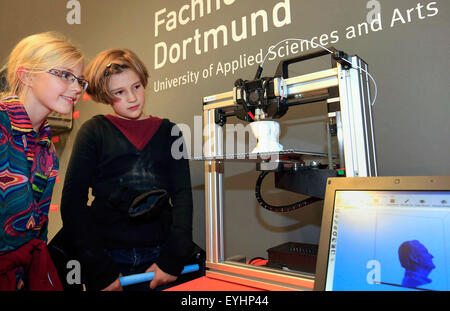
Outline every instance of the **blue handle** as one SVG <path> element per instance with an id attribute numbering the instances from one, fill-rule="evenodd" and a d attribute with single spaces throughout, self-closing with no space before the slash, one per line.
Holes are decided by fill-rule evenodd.
<path id="1" fill-rule="evenodd" d="M 131 275 L 122 277 L 118 277 L 121 284 L 121 286 L 126 286 L 149 281 L 153 280 L 154 276 L 154 272 L 147 272 L 149 273 L 144 273 Z M 197 271 L 199 270 L 199 265 L 197 264 L 192 264 L 194 265 L 189 265 L 185 266 L 181 273 L 182 274 L 184 274 Z"/>

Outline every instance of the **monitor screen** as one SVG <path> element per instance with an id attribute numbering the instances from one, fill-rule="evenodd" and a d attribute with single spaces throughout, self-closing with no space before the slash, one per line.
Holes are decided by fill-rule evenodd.
<path id="1" fill-rule="evenodd" d="M 337 190 L 334 193 L 334 204 L 331 218 L 327 251 L 326 274 L 323 289 L 336 291 L 355 290 L 385 291 L 410 290 L 450 290 L 450 191 L 445 191 Z"/>

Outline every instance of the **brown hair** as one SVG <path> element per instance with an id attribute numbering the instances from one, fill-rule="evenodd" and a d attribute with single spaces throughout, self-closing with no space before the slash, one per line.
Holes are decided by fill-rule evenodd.
<path id="1" fill-rule="evenodd" d="M 2 96 L 17 95 L 21 95 L 23 89 L 23 85 L 20 80 L 17 74 L 17 70 L 21 67 L 27 68 L 27 71 L 31 73 L 42 73 L 59 66 L 65 65 L 69 67 L 73 67 L 79 63 L 84 61 L 84 54 L 61 34 L 56 32 L 46 32 L 28 36 L 20 41 L 13 49 L 10 54 L 6 66 L 7 74 L 6 78 L 9 88 Z"/>
<path id="2" fill-rule="evenodd" d="M 115 97 L 108 89 L 108 83 L 111 75 L 120 73 L 127 69 L 130 69 L 136 72 L 144 88 L 147 86 L 148 78 L 148 72 L 145 66 L 135 53 L 127 49 L 110 49 L 100 53 L 90 62 L 85 71 L 85 79 L 90 83 L 86 91 L 94 101 L 106 104 L 112 104 Z"/>

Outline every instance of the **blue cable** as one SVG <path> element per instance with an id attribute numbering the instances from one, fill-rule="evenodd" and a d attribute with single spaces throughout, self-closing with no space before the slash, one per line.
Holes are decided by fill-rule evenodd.
<path id="1" fill-rule="evenodd" d="M 153 280 L 154 276 L 154 272 L 150 272 L 146 273 L 143 273 L 131 275 L 127 276 L 119 277 L 119 280 L 121 284 L 121 286 L 126 286 L 144 282 L 147 282 Z M 184 274 L 194 272 L 199 270 L 199 265 L 197 264 L 192 264 L 194 265 L 189 265 L 185 266 L 181 273 L 182 274 Z"/>

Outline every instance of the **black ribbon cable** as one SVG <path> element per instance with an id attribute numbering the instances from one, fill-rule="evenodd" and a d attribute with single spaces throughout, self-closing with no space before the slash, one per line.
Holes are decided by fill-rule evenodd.
<path id="1" fill-rule="evenodd" d="M 275 212 L 289 212 L 308 205 L 320 200 L 320 198 L 310 197 L 301 201 L 287 205 L 279 206 L 275 206 L 271 205 L 264 201 L 261 195 L 261 185 L 263 180 L 267 175 L 270 171 L 263 171 L 259 176 L 256 183 L 255 192 L 256 198 L 261 206 L 266 209 Z"/>

